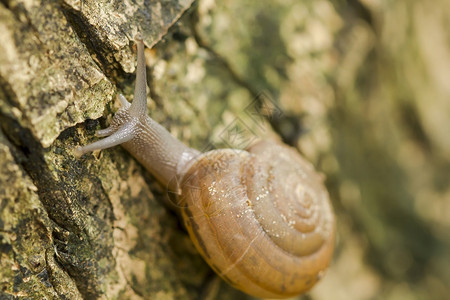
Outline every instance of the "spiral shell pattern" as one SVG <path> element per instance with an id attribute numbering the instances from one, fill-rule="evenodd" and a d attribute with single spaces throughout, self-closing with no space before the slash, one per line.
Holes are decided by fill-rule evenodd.
<path id="1" fill-rule="evenodd" d="M 283 298 L 297 295 L 311 288 L 322 275 L 331 260 L 335 237 L 335 221 L 331 205 L 321 176 L 315 172 L 311 164 L 301 157 L 295 150 L 272 141 L 263 141 L 244 151 L 228 149 L 210 151 L 200 156 L 189 168 L 182 180 L 180 202 L 182 206 L 181 212 L 187 229 L 198 250 L 215 272 L 236 288 L 256 297 Z"/>

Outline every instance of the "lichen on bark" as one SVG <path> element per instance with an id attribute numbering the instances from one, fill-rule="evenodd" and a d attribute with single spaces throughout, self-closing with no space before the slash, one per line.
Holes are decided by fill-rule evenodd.
<path id="1" fill-rule="evenodd" d="M 446 299 L 450 279 L 448 250 L 449 188 L 448 90 L 449 48 L 445 38 L 450 6 L 443 0 L 431 5 L 406 1 L 297 1 L 136 1 L 0 1 L 0 296 L 57 299 L 105 298 L 122 299 L 206 299 L 249 298 L 218 279 L 199 256 L 174 214 L 163 205 L 167 192 L 119 146 L 77 159 L 71 153 L 72 148 L 95 140 L 95 130 L 106 127 L 117 106 L 114 97 L 119 91 L 132 101 L 135 64 L 134 35 L 139 31 L 145 37 L 149 92 L 149 114 L 185 143 L 200 150 L 226 146 L 242 148 L 258 137 L 276 137 L 297 148 L 323 172 L 338 216 L 339 236 L 335 260 L 325 278 L 308 294 L 307 299 L 356 299 L 421 298 Z"/>

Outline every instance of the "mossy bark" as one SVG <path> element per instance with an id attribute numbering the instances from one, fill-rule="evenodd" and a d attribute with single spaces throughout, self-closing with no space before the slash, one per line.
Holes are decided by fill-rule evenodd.
<path id="1" fill-rule="evenodd" d="M 117 147 L 76 159 L 72 154 L 73 147 L 95 141 L 94 131 L 106 127 L 117 106 L 114 97 L 119 92 L 132 100 L 135 62 L 134 35 L 141 31 L 146 44 L 150 115 L 187 144 L 202 151 L 216 146 L 244 148 L 257 138 L 276 137 L 297 148 L 325 174 L 337 215 L 339 234 L 335 261 L 321 283 L 306 298 L 320 299 L 400 299 L 443 299 L 449 294 L 450 268 L 449 246 L 450 192 L 449 91 L 450 49 L 447 32 L 450 8 L 444 0 L 437 1 L 433 6 L 407 1 L 331 1 L 327 0 L 253 1 L 116 1 L 31 1 L 0 1 L 0 298 L 59 299 L 174 299 L 249 298 L 219 280 L 200 257 L 174 214 L 165 206 L 166 192 L 124 149 Z"/>

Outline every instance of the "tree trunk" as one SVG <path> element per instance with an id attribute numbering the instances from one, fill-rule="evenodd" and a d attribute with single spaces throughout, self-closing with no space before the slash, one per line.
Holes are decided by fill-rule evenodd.
<path id="1" fill-rule="evenodd" d="M 218 279 L 198 254 L 177 217 L 164 203 L 168 193 L 121 146 L 76 158 L 72 155 L 73 148 L 96 140 L 95 131 L 106 127 L 117 106 L 114 95 L 121 93 L 132 101 L 135 65 L 134 34 L 142 33 L 146 46 L 150 115 L 189 146 L 202 150 L 214 147 L 244 148 L 255 139 L 276 136 L 298 149 L 324 173 L 338 219 L 338 240 L 335 258 L 328 274 L 304 299 L 361 299 L 416 298 L 444 299 L 450 292 L 450 251 L 440 251 L 449 247 L 450 191 L 450 110 L 448 25 L 450 6 L 445 0 L 439 0 L 432 6 L 400 0 L 385 2 L 367 1 L 294 0 L 282 1 L 151 1 L 12 1 L 2 0 L 0 10 L 0 299 L 100 299 L 250 299 Z"/>

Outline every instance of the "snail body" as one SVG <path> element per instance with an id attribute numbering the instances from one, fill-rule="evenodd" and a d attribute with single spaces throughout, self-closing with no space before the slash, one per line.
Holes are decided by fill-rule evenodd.
<path id="1" fill-rule="evenodd" d="M 97 136 L 108 136 L 104 139 L 77 149 L 74 153 L 79 156 L 87 152 L 121 144 L 134 156 L 161 182 L 178 195 L 178 206 L 188 232 L 198 251 L 217 274 L 234 287 L 256 297 L 283 298 L 295 296 L 310 289 L 323 274 L 332 257 L 335 235 L 335 221 L 328 195 L 321 176 L 315 172 L 311 164 L 301 157 L 294 149 L 274 141 L 260 141 L 246 150 L 220 149 L 202 153 L 186 146 L 172 136 L 161 126 L 146 115 L 146 90 L 144 48 L 142 38 L 137 35 L 138 60 L 135 96 L 131 105 L 120 95 L 122 107 L 115 115 L 109 128 L 97 132 Z"/>

